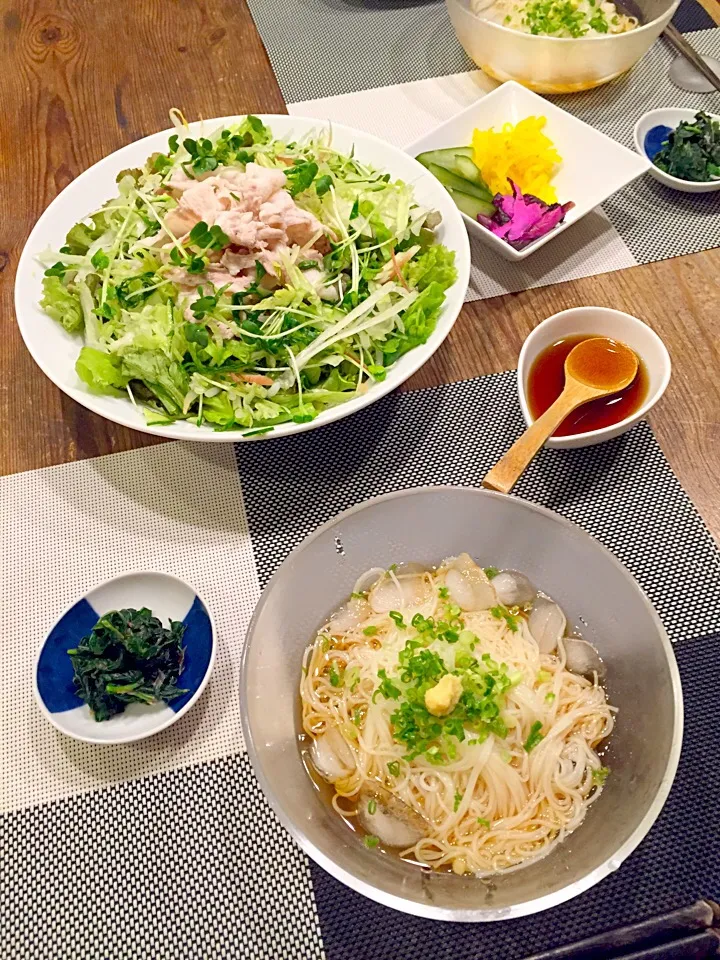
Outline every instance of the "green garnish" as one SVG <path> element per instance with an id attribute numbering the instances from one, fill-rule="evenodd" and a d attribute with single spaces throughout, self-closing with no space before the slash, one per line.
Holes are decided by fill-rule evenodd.
<path id="1" fill-rule="evenodd" d="M 482 826 L 483 826 L 487 829 L 490 829 L 491 824 L 489 820 L 487 819 L 478 817 L 477 819 L 477 823 Z"/>
<path id="2" fill-rule="evenodd" d="M 544 739 L 543 734 L 540 732 L 542 728 L 542 721 L 535 721 L 531 727 L 529 735 L 524 744 L 525 751 L 529 753 Z"/>
<path id="3" fill-rule="evenodd" d="M 377 804 L 374 798 L 368 802 L 367 808 L 369 815 L 374 815 L 377 808 Z"/>
<path id="4" fill-rule="evenodd" d="M 441 599 L 447 599 L 449 596 L 449 589 L 445 586 L 443 586 L 438 589 L 438 594 Z"/>
<path id="5" fill-rule="evenodd" d="M 453 811 L 456 812 L 459 808 L 461 801 L 462 803 L 463 796 L 461 793 L 456 791 L 454 795 L 454 800 Z"/>
<path id="6" fill-rule="evenodd" d="M 517 632 L 518 628 L 518 617 L 512 614 L 508 608 L 501 604 L 499 604 L 490 609 L 491 615 L 497 619 L 504 619 L 507 625 L 512 632 Z"/>
<path id="7" fill-rule="evenodd" d="M 104 251 L 99 250 L 91 257 L 91 264 L 99 271 L 103 270 L 109 266 L 110 260 Z"/>
<path id="8" fill-rule="evenodd" d="M 362 722 L 362 712 L 360 708 L 356 708 L 353 713 L 352 721 L 355 725 L 359 727 Z"/>
<path id="9" fill-rule="evenodd" d="M 343 677 L 343 672 L 338 672 L 333 661 L 330 666 L 329 673 L 329 678 L 330 682 L 333 687 L 338 687 L 342 685 Z"/>
<path id="10" fill-rule="evenodd" d="M 391 699 L 396 700 L 400 697 L 401 693 L 400 689 L 390 680 L 385 669 L 382 668 L 377 672 L 381 682 L 373 695 L 373 702 L 375 702 L 379 694 L 386 699 Z"/>
<path id="11" fill-rule="evenodd" d="M 401 629 L 407 628 L 402 615 L 397 611 L 390 611 L 388 615 L 393 622 Z"/>
<path id="12" fill-rule="evenodd" d="M 400 765 L 399 761 L 390 761 L 387 765 L 388 772 L 395 777 L 399 776 L 400 772 Z"/>
<path id="13" fill-rule="evenodd" d="M 492 566 L 490 566 L 483 569 L 487 577 L 491 580 L 499 574 L 499 568 Z"/>
<path id="14" fill-rule="evenodd" d="M 351 599 L 360 600 L 365 600 L 367 597 L 367 593 L 361 592 L 352 592 L 351 595 Z M 301 270 L 302 268 L 301 264 L 300 266 Z"/>
<path id="15" fill-rule="evenodd" d="M 377 626 L 370 625 L 363 629 L 363 634 L 369 637 L 373 636 L 377 634 L 378 630 Z"/>
<path id="16" fill-rule="evenodd" d="M 96 721 L 102 721 L 123 712 L 129 703 L 168 702 L 189 691 L 176 686 L 184 664 L 183 638 L 186 624 L 172 620 L 166 629 L 148 608 L 130 609 L 109 612 L 100 617 L 89 635 L 82 638 L 75 649 L 68 650 L 73 666 L 75 691 L 88 704 Z"/>
<path id="17" fill-rule="evenodd" d="M 322 196 L 329 191 L 332 185 L 332 178 L 327 175 L 323 175 L 315 180 L 315 189 L 317 196 L 321 197 Z"/>
<path id="18" fill-rule="evenodd" d="M 441 765 L 452 761 L 457 755 L 457 744 L 466 739 L 467 731 L 472 731 L 474 740 L 481 742 L 491 734 L 503 739 L 507 734 L 507 727 L 500 713 L 505 695 L 512 685 L 505 663 L 499 666 L 486 653 L 480 660 L 468 655 L 457 656 L 454 674 L 461 678 L 463 690 L 458 703 L 449 715 L 441 717 L 430 714 L 425 705 L 425 693 L 448 672 L 444 662 L 438 654 L 426 648 L 422 637 L 409 639 L 397 658 L 401 672 L 396 686 L 398 706 L 391 716 L 393 738 L 407 749 L 406 759 L 411 760 L 422 754 L 431 763 Z"/>
<path id="19" fill-rule="evenodd" d="M 549 670 L 541 669 L 536 676 L 536 681 L 539 683 L 544 683 L 550 681 L 552 678 L 552 674 Z"/>
<path id="20" fill-rule="evenodd" d="M 370 849 L 377 847 L 379 843 L 379 837 L 371 835 L 364 836 L 363 842 L 366 847 Z"/>
<path id="21" fill-rule="evenodd" d="M 360 680 L 360 668 L 354 665 L 345 671 L 344 678 L 345 686 L 353 693 Z"/>
<path id="22" fill-rule="evenodd" d="M 607 778 L 610 773 L 610 769 L 605 766 L 592 770 L 592 778 L 595 783 L 600 786 L 604 785 Z"/>
<path id="23" fill-rule="evenodd" d="M 551 704 L 555 701 L 556 697 L 556 695 L 555 694 L 551 692 L 546 695 L 544 699 L 547 703 Z"/>

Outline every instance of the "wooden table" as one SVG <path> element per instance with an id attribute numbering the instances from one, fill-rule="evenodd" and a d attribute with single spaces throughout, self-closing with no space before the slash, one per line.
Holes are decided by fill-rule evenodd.
<path id="1" fill-rule="evenodd" d="M 287 112 L 266 55 L 243 0 L 5 0 L 2 33 L 0 231 L 0 260 L 2 335 L 0 391 L 0 471 L 6 474 L 156 443 L 157 439 L 105 422 L 70 400 L 43 376 L 24 347 L 13 319 L 13 280 L 19 254 L 34 221 L 56 194 L 85 168 L 120 146 L 166 127 L 168 107 L 178 105 L 190 119 L 252 112 Z M 720 499 L 716 494 L 720 465 L 720 249 L 698 254 L 467 304 L 444 347 L 405 387 L 417 388 L 514 367 L 522 341 L 537 322 L 561 309 L 590 303 L 618 308 L 648 319 L 666 343 L 674 361 L 674 376 L 665 398 L 650 421 L 672 466 L 716 538 L 720 539 Z M 720 8 L 713 0 L 703 2 L 716 15 Z"/>

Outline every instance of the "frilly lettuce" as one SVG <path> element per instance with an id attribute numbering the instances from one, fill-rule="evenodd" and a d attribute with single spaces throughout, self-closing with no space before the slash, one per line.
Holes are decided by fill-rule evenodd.
<path id="1" fill-rule="evenodd" d="M 79 297 L 65 286 L 62 279 L 57 276 L 44 276 L 43 281 L 43 296 L 40 302 L 41 307 L 68 332 L 75 333 L 80 332 L 84 327 L 83 313 Z"/>

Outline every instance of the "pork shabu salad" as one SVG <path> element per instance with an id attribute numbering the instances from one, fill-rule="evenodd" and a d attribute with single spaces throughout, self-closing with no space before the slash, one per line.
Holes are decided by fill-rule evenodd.
<path id="1" fill-rule="evenodd" d="M 220 428 L 262 433 L 283 422 L 310 422 L 325 409 L 362 394 L 404 354 L 427 340 L 434 328 L 448 289 L 456 279 L 454 253 L 435 241 L 439 215 L 417 204 L 411 186 L 334 149 L 328 129 L 295 142 L 279 142 L 258 118 L 250 116 L 207 137 L 193 138 L 178 114 L 166 153 L 152 154 L 143 169 L 124 170 L 117 176 L 118 195 L 72 228 L 60 250 L 45 253 L 42 307 L 69 332 L 83 337 L 75 370 L 92 391 L 126 397 L 144 410 L 148 423 L 161 424 L 183 419 Z"/>

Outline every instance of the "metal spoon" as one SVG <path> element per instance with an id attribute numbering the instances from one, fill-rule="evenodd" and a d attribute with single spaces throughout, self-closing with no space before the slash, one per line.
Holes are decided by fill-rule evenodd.
<path id="1" fill-rule="evenodd" d="M 639 362 L 635 353 L 623 343 L 607 338 L 592 338 L 575 345 L 565 360 L 565 385 L 560 397 L 523 434 L 483 479 L 482 486 L 492 490 L 508 493 L 546 441 L 569 414 L 586 402 L 618 392 L 628 386 L 636 376 Z"/>

